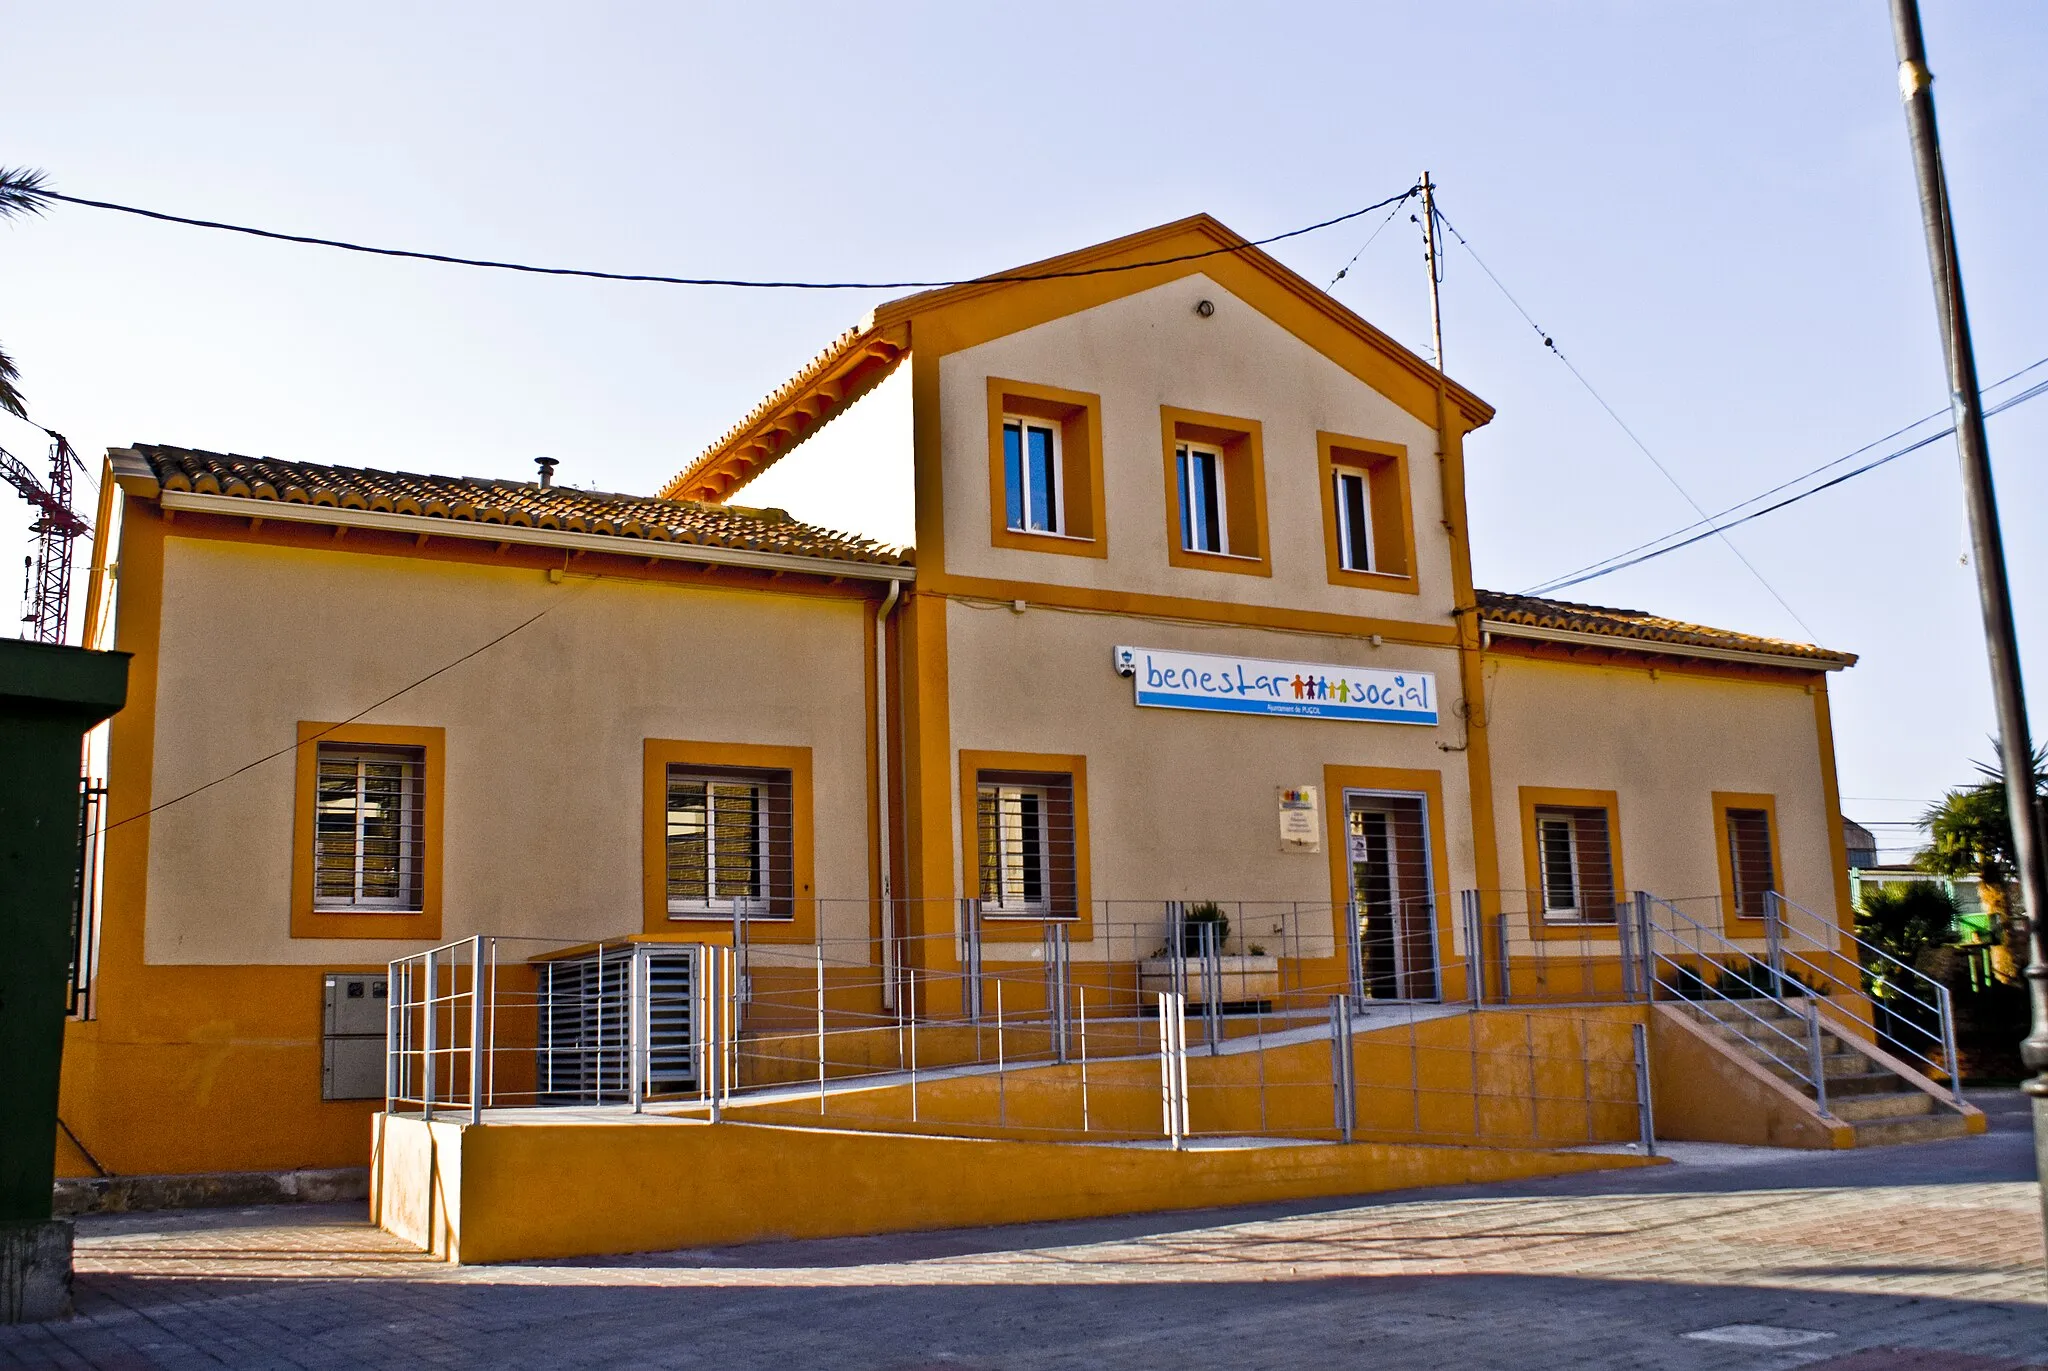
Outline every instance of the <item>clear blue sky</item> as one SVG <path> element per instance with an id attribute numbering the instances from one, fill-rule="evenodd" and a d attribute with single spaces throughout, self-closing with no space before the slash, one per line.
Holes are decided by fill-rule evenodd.
<path id="1" fill-rule="evenodd" d="M 43 166 L 63 191 L 300 232 L 527 261 L 666 272 L 835 277 L 975 275 L 1204 209 L 1255 237 L 1375 200 L 1433 170 L 1445 212 L 1693 495 L 1715 509 L 1944 406 L 1938 347 L 1884 6 L 1842 5 L 1440 4 L 1030 6 L 657 5 L 29 6 L 10 17 L 0 163 Z M 87 452 L 144 440 L 328 462 L 523 478 L 546 452 L 576 484 L 650 491 L 880 296 L 767 294 L 547 280 L 346 256 L 71 209 L 0 231 L 0 331 L 36 413 Z M 1945 443 L 1733 535 L 1820 640 L 1864 655 L 1835 685 L 1841 776 L 1851 816 L 1889 820 L 1968 775 L 1993 726 L 1951 445 Z M 1470 446 L 1473 537 L 1480 584 L 1517 590 L 1695 517 L 1466 259 L 1453 254 L 1445 287 L 1449 368 L 1501 411 Z M 2048 208 L 2048 9 L 1935 1 L 1925 15 L 1981 364 L 1991 378 L 2048 355 L 2042 220 Z M 2039 736 L 2048 717 L 2047 399 L 1991 422 Z M 1725 548 L 1711 542 L 1570 593 L 1754 632 L 1807 636 Z M 1376 242 L 1336 293 L 1399 338 L 1427 347 L 1426 300 L 1413 230 L 1402 220 Z M 1355 224 L 1281 246 L 1280 257 L 1321 283 L 1361 245 L 1368 227 Z M 0 507 L 0 568 L 19 565 L 25 506 Z M 0 418 L 0 443 L 40 462 L 35 434 Z"/>

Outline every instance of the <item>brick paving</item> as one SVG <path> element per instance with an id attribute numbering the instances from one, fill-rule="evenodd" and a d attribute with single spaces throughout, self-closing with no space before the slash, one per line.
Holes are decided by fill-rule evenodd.
<path id="1" fill-rule="evenodd" d="M 1681 1147 L 1682 1164 L 1659 1169 L 1288 1206 L 480 1268 L 448 1268 L 368 1226 L 355 1205 L 91 1217 L 79 1222 L 79 1317 L 65 1324 L 0 1330 L 0 1366 L 145 1367 L 432 1365 L 885 1369 L 986 1368 L 1529 1367 L 1984 1371 L 2048 1365 L 2048 1289 L 2027 1119 L 2016 1097 L 1988 1099 L 1996 1124 L 1986 1137 L 1824 1156 Z"/>

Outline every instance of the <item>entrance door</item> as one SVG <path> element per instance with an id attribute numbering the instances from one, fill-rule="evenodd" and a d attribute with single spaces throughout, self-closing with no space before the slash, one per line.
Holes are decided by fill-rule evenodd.
<path id="1" fill-rule="evenodd" d="M 1365 994 L 1372 999 L 1423 999 L 1435 997 L 1434 895 L 1431 887 L 1425 803 L 1422 796 L 1346 792 L 1346 822 L 1352 898 L 1358 913 L 1361 968 Z"/>

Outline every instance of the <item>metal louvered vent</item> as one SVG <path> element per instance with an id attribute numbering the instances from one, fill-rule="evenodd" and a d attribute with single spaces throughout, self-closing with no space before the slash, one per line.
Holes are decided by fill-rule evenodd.
<path id="1" fill-rule="evenodd" d="M 601 948 L 580 956 L 544 962 L 539 969 L 541 998 L 537 1071 L 543 1102 L 558 1104 L 628 1103 L 637 1093 L 641 1098 L 695 1092 L 698 1084 L 698 947 L 630 945 Z M 645 1046 L 636 1070 L 631 1043 L 636 1036 Z"/>

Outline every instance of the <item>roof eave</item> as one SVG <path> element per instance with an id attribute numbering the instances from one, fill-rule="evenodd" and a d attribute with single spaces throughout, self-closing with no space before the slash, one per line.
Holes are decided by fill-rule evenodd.
<path id="1" fill-rule="evenodd" d="M 455 538 L 481 542 L 609 554 L 642 559 L 740 567 L 837 579 L 908 582 L 915 579 L 915 566 L 720 547 L 716 545 L 588 533 L 275 500 L 164 490 L 155 496 L 163 509 L 255 520 L 299 523 L 400 533 L 417 537 Z"/>
<path id="2" fill-rule="evenodd" d="M 1305 302 L 1394 357 L 1406 369 L 1433 387 L 1442 379 L 1448 404 L 1467 419 L 1469 428 L 1479 428 L 1495 417 L 1495 409 L 1465 386 L 1439 373 L 1435 366 L 1208 213 L 1204 212 L 956 285 L 932 288 L 879 305 L 870 317 L 876 327 L 909 322 L 914 317 L 1014 286 L 1031 284 L 1016 278 L 1082 273 L 1144 250 L 1154 244 L 1189 232 L 1197 233 L 1280 281 Z"/>
<path id="3" fill-rule="evenodd" d="M 850 332 L 760 404 L 744 420 L 659 491 L 661 498 L 720 503 L 891 375 L 909 351 L 908 326 L 880 326 L 871 322 Z"/>
<path id="4" fill-rule="evenodd" d="M 1832 672 L 1846 669 L 1857 661 L 1856 655 L 1819 650 L 1812 655 L 1773 652 L 1769 650 L 1689 643 L 1632 635 L 1534 625 L 1490 617 L 1482 610 L 1479 616 L 1481 631 L 1488 635 L 1561 644 L 1658 655 L 1733 662 L 1813 672 Z"/>

